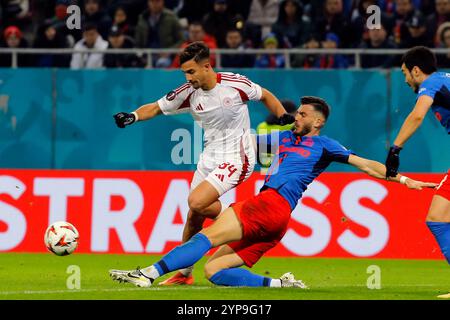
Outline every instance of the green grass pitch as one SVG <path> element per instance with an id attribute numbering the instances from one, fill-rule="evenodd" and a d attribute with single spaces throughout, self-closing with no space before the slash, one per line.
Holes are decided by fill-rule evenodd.
<path id="1" fill-rule="evenodd" d="M 202 268 L 205 258 L 195 265 L 195 286 L 162 287 L 156 285 L 148 289 L 137 288 L 129 284 L 114 282 L 109 278 L 108 270 L 113 268 L 120 269 L 132 269 L 138 266 L 143 267 L 157 261 L 160 256 L 148 255 L 74 254 L 70 256 L 58 257 L 49 253 L 39 254 L 0 253 L 0 299 L 71 299 L 110 299 L 217 300 L 254 300 L 265 299 L 272 300 L 283 299 L 308 300 L 349 299 L 354 300 L 365 299 L 436 299 L 437 295 L 450 292 L 450 268 L 445 261 L 360 259 L 290 258 L 263 258 L 252 268 L 254 272 L 271 277 L 278 277 L 285 272 L 291 271 L 309 286 L 309 290 L 286 288 L 230 288 L 214 286 L 204 278 Z M 372 275 L 366 271 L 370 265 L 377 265 L 381 271 L 381 289 L 367 289 L 367 279 Z M 80 289 L 68 290 L 67 281 L 71 274 L 66 272 L 71 265 L 78 266 L 80 271 Z"/>

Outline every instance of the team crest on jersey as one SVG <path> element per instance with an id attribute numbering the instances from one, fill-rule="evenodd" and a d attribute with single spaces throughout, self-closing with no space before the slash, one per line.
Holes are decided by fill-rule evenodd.
<path id="1" fill-rule="evenodd" d="M 421 88 L 418 93 L 420 94 L 421 93 L 427 89 L 425 88 Z"/>
<path id="2" fill-rule="evenodd" d="M 175 91 L 169 91 L 171 92 L 167 93 L 166 98 L 169 101 L 171 101 L 175 99 L 176 95 L 177 95 Z"/>
<path id="3" fill-rule="evenodd" d="M 232 99 L 229 97 L 225 97 L 223 101 L 224 108 L 225 107 L 231 107 L 232 105 Z"/>

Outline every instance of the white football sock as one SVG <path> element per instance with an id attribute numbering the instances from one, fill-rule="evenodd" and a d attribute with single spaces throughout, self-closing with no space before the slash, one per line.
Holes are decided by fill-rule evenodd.
<path id="1" fill-rule="evenodd" d="M 154 280 L 155 279 L 159 277 L 160 275 L 157 269 L 152 265 L 151 266 L 141 269 L 140 270 L 144 276 L 145 276 L 149 278 Z"/>
<path id="2" fill-rule="evenodd" d="M 194 266 L 192 266 L 182 269 L 178 270 L 186 277 L 188 277 L 192 274 Z"/>
<path id="3" fill-rule="evenodd" d="M 270 287 L 281 287 L 281 280 L 279 279 L 271 279 L 270 283 Z"/>

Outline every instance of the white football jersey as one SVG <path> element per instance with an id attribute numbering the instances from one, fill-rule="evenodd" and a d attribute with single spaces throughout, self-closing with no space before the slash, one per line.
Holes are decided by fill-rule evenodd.
<path id="1" fill-rule="evenodd" d="M 250 122 L 247 104 L 248 100 L 260 100 L 262 96 L 262 88 L 244 76 L 232 73 L 217 73 L 217 84 L 213 89 L 206 91 L 200 88 L 194 89 L 191 84 L 187 83 L 170 92 L 164 97 L 158 100 L 158 104 L 162 111 L 166 115 L 190 112 L 195 120 L 204 131 L 204 145 L 203 156 L 213 158 L 217 161 L 229 159 L 242 159 L 246 156 L 254 160 L 254 152 L 250 135 Z"/>

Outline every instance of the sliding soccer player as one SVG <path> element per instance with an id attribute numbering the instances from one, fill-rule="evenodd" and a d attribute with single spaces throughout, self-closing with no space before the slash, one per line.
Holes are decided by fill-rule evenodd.
<path id="1" fill-rule="evenodd" d="M 396 175 L 399 167 L 399 154 L 404 145 L 420 126 L 427 112 L 431 108 L 435 116 L 449 135 L 450 133 L 450 73 L 438 72 L 436 65 L 436 58 L 432 52 L 426 47 L 414 47 L 405 53 L 401 60 L 402 64 L 401 68 L 404 75 L 406 83 L 412 88 L 417 95 L 416 103 L 412 111 L 405 120 L 394 142 L 389 151 L 386 161 L 387 172 L 385 177 L 391 177 Z M 444 256 L 450 265 L 450 169 L 447 173 L 438 187 L 435 194 L 432 199 L 426 219 L 427 226 L 434 236 Z M 446 298 L 450 298 L 450 293 L 439 297 Z M 450 152 L 448 148 L 446 152 Z"/>
<path id="2" fill-rule="evenodd" d="M 195 42 L 184 49 L 180 56 L 181 69 L 185 75 L 187 83 L 172 91 L 157 101 L 143 106 L 131 113 L 120 112 L 114 116 L 117 126 L 121 128 L 139 121 L 148 120 L 162 113 L 168 115 L 183 113 L 191 113 L 194 119 L 204 130 L 204 149 L 200 157 L 191 185 L 191 191 L 188 200 L 190 210 L 183 232 L 183 242 L 187 241 L 201 229 L 205 218 L 215 218 L 223 210 L 219 197 L 244 181 L 252 174 L 255 163 L 255 155 L 250 134 L 250 122 L 247 104 L 249 100 L 260 101 L 278 118 L 281 125 L 285 125 L 294 122 L 294 117 L 286 112 L 280 101 L 270 92 L 243 76 L 231 73 L 217 73 L 211 68 L 209 48 L 203 42 Z M 164 282 L 165 285 L 193 283 L 192 268 L 188 266 Z"/>
<path id="3" fill-rule="evenodd" d="M 278 279 L 274 279 L 255 274 L 246 269 L 238 268 L 244 265 L 251 267 L 270 249 L 279 243 L 286 231 L 290 216 L 308 185 L 327 168 L 331 162 L 348 163 L 375 178 L 385 179 L 386 169 L 383 164 L 357 156 L 336 141 L 320 134 L 330 112 L 329 106 L 323 99 L 315 97 L 303 97 L 295 118 L 295 124 L 292 131 L 283 131 L 275 138 L 270 135 L 257 135 L 257 147 L 266 150 L 267 145 L 274 147 L 276 156 L 265 178 L 265 182 L 259 194 L 249 199 L 234 204 L 223 212 L 212 225 L 202 230 L 187 242 L 175 248 L 156 263 L 146 268 L 129 271 L 125 270 L 109 270 L 113 280 L 131 283 L 141 287 L 148 287 L 159 277 L 169 272 L 192 265 L 202 257 L 212 248 L 221 246 L 205 265 L 205 275 L 213 284 L 226 286 L 275 287 L 306 287 L 301 280 L 296 280 L 291 272 Z M 436 184 L 417 181 L 398 174 L 389 180 L 405 184 L 408 188 L 420 190 L 425 187 L 435 187 Z"/>

